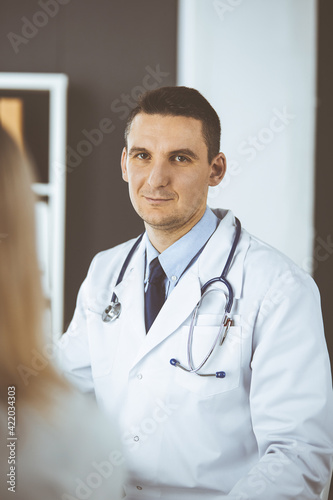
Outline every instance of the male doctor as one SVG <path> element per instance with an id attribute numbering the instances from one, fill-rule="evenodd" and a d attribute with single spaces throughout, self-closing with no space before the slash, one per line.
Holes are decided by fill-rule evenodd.
<path id="1" fill-rule="evenodd" d="M 69 377 L 85 392 L 94 392 L 101 407 L 118 417 L 123 440 L 128 479 L 125 485 L 126 499 L 199 500 L 240 499 L 263 500 L 318 499 L 330 476 L 332 455 L 332 394 L 329 362 L 323 330 L 319 293 L 312 279 L 286 257 L 242 229 L 237 243 L 237 221 L 229 210 L 211 210 L 206 206 L 208 187 L 219 185 L 226 171 L 226 159 L 220 151 L 220 123 L 216 112 L 198 91 L 184 87 L 165 87 L 144 94 L 128 119 L 121 161 L 123 179 L 128 183 L 131 203 L 144 222 L 145 232 L 141 241 L 135 239 L 96 255 L 80 290 L 73 321 L 61 341 L 62 364 Z M 226 278 L 230 286 L 215 282 L 208 287 L 191 328 L 192 314 L 201 297 L 201 289 L 206 282 L 220 275 L 230 255 L 232 260 Z M 233 295 L 232 307 L 225 328 L 220 328 L 229 299 Z M 116 308 L 103 314 L 112 297 Z M 203 364 L 217 339 L 217 345 Z"/>

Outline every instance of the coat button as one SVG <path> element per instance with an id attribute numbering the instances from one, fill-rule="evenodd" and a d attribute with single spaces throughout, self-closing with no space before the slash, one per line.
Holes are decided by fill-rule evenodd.
<path id="1" fill-rule="evenodd" d="M 140 490 L 144 489 L 140 486 L 137 486 L 135 487 L 139 490 Z"/>
<path id="2" fill-rule="evenodd" d="M 139 442 L 139 436 L 134 436 L 133 440 L 137 442 L 138 440 Z"/>
<path id="3" fill-rule="evenodd" d="M 140 372 L 138 375 L 137 373 L 137 377 L 140 381 L 143 377 L 143 376 Z"/>

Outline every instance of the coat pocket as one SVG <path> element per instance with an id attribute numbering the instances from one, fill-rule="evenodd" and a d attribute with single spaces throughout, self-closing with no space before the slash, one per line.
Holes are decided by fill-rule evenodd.
<path id="1" fill-rule="evenodd" d="M 224 378 L 219 378 L 215 376 L 200 376 L 195 373 L 188 373 L 177 366 L 175 376 L 175 382 L 184 388 L 203 397 L 207 397 L 223 393 L 234 389 L 238 387 L 240 382 L 241 362 L 241 326 L 232 326 L 229 330 L 226 338 L 222 345 L 217 345 L 207 361 L 198 373 L 203 374 L 216 374 L 216 372 L 225 372 Z M 194 367 L 198 367 L 205 358 L 211 349 L 218 334 L 220 326 L 207 326 L 199 325 L 194 327 L 192 350 L 192 354 Z M 178 361 L 187 368 L 189 367 L 187 352 L 188 348 L 189 326 L 183 326 L 178 334 Z"/>

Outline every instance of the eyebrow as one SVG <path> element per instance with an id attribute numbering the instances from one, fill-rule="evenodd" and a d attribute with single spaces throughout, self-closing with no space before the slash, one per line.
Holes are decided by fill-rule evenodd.
<path id="1" fill-rule="evenodd" d="M 192 150 L 188 148 L 187 148 L 175 150 L 168 152 L 169 157 L 170 156 L 181 155 L 185 155 L 195 160 L 198 160 L 199 158 Z M 132 147 L 129 152 L 129 156 L 132 156 L 137 153 L 146 153 L 150 154 L 149 150 L 143 147 Z"/>
<path id="2" fill-rule="evenodd" d="M 198 160 L 199 158 L 191 149 L 187 148 L 183 149 L 181 149 L 172 151 L 169 153 L 171 156 L 180 155 L 185 155 L 195 160 Z"/>
<path id="3" fill-rule="evenodd" d="M 132 156 L 137 153 L 142 153 L 142 152 L 150 154 L 149 153 L 149 152 L 146 148 L 142 147 L 132 147 L 129 152 L 129 156 Z"/>

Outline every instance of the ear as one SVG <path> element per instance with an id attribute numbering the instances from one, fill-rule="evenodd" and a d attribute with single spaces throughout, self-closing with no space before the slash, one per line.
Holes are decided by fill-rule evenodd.
<path id="1" fill-rule="evenodd" d="M 128 182 L 127 165 L 126 167 L 127 155 L 127 151 L 125 146 L 122 151 L 121 159 L 121 163 L 122 177 L 124 181 Z"/>
<path id="2" fill-rule="evenodd" d="M 213 160 L 210 166 L 211 170 L 209 182 L 209 186 L 215 186 L 219 184 L 222 180 L 223 179 L 226 172 L 226 168 L 227 164 L 225 155 L 221 152 L 213 159 Z"/>

